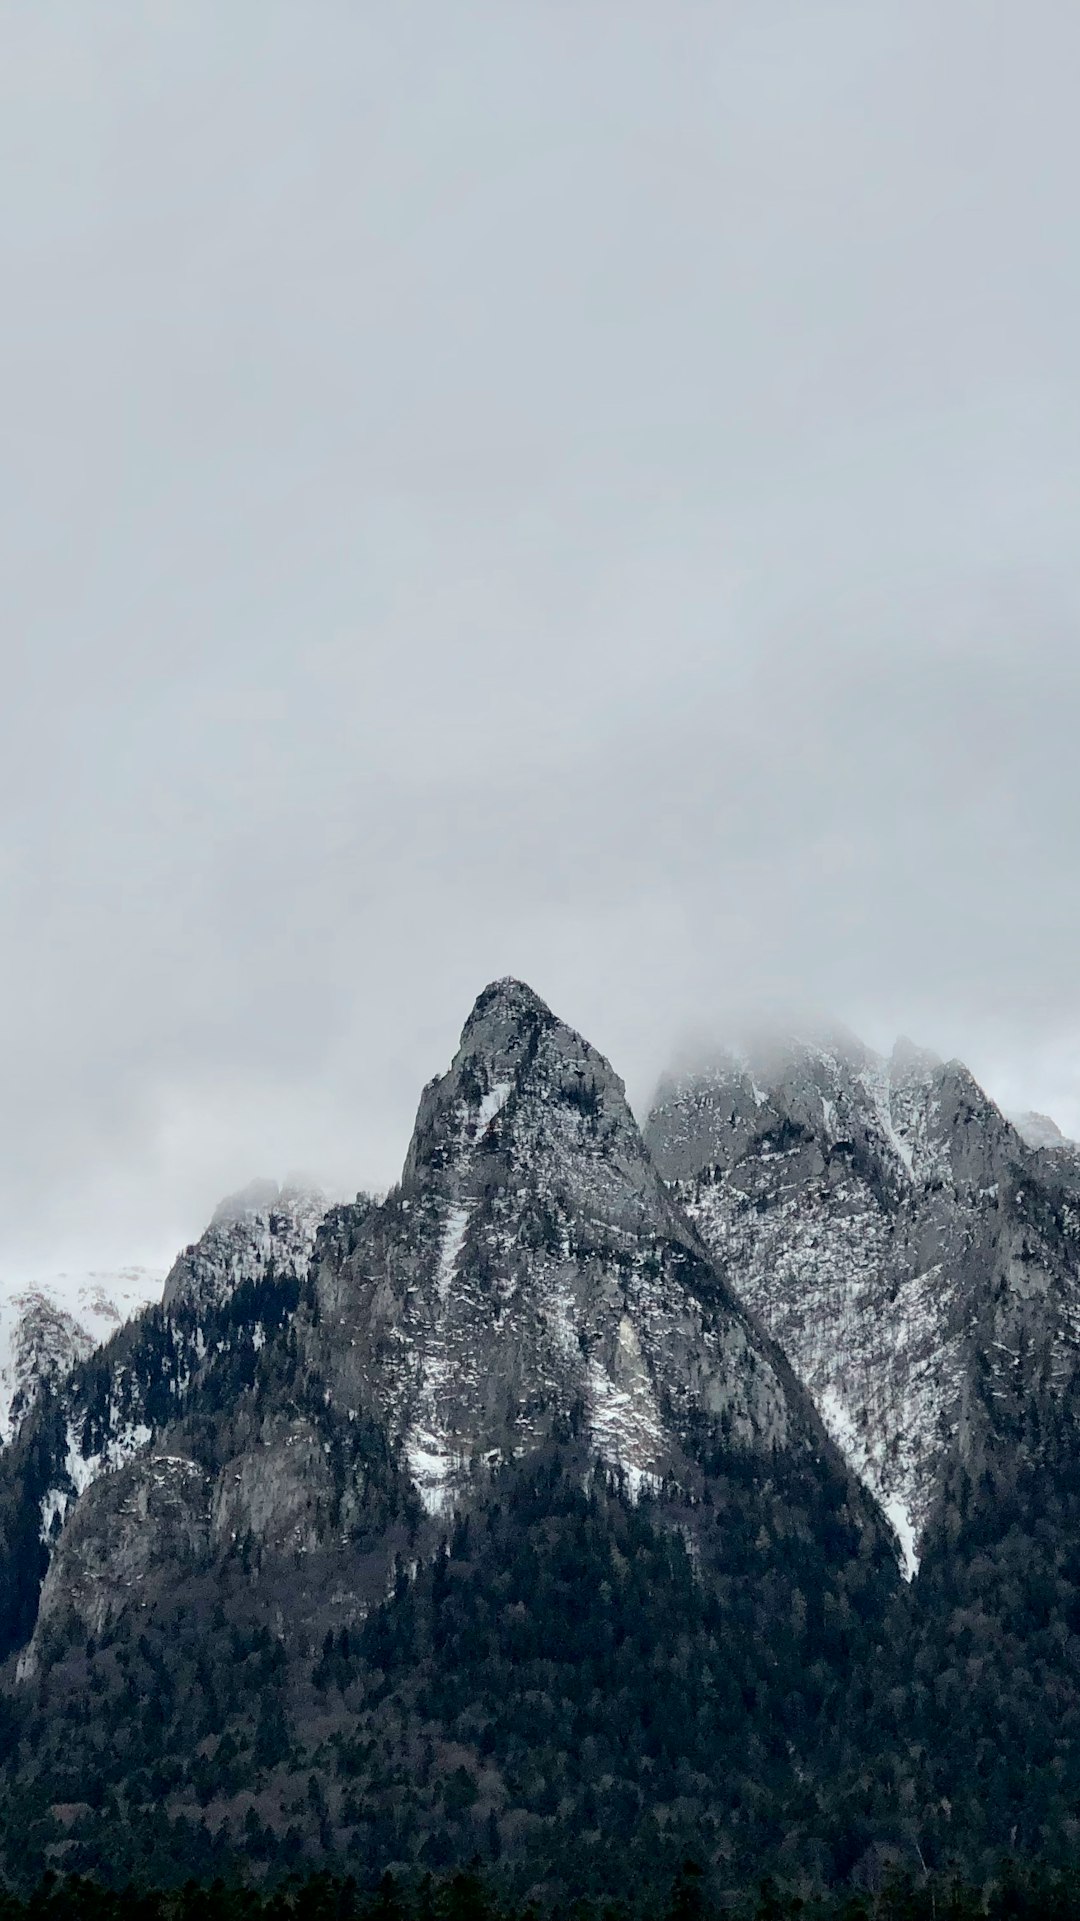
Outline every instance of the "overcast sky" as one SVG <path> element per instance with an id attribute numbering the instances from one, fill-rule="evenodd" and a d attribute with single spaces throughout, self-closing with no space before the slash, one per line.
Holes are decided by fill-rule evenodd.
<path id="1" fill-rule="evenodd" d="M 0 0 L 0 532 L 3 1068 L 1 1261 L 167 1256 L 240 1181 L 306 1166 L 340 1191 L 396 1177 L 421 1082 L 446 1064 L 475 993 L 492 976 L 519 973 L 611 1056 L 640 1107 L 674 1047 L 766 1008 L 819 1009 L 886 1043 L 899 1030 L 970 1063 L 1003 1102 L 1043 1107 L 1080 1134 L 1080 115 L 1080 12 L 1058 0 L 546 0 L 160 1 Z"/>

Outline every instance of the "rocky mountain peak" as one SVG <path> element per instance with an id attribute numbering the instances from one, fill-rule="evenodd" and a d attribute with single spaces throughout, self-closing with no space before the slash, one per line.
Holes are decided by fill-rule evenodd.
<path id="1" fill-rule="evenodd" d="M 930 1050 L 924 1048 L 902 1034 L 895 1041 L 890 1058 L 891 1077 L 896 1081 L 906 1078 L 925 1080 L 941 1070 L 944 1064 L 940 1057 Z"/>
<path id="2" fill-rule="evenodd" d="M 527 1161 L 542 1142 L 550 1149 L 571 1130 L 574 1149 L 609 1158 L 620 1145 L 636 1163 L 648 1160 L 626 1100 L 624 1085 L 603 1056 L 560 1020 L 530 988 L 514 979 L 490 985 L 479 997 L 463 1029 L 459 1047 L 447 1073 L 428 1084 L 423 1093 L 402 1177 L 404 1193 L 431 1182 L 462 1199 L 490 1179 L 486 1164 L 493 1159 Z M 568 1123 L 567 1115 L 589 1122 L 584 1128 Z M 564 1174 L 571 1166 L 564 1154 Z"/>
<path id="3" fill-rule="evenodd" d="M 659 1178 L 626 1101 L 623 1084 L 604 1057 L 521 983 L 507 980 L 484 990 L 467 1022 L 451 1068 L 424 1090 L 400 1188 L 357 1223 L 352 1248 L 338 1256 L 328 1248 L 318 1275 L 320 1367 L 336 1398 L 385 1422 L 427 1506 L 449 1506 L 482 1464 L 528 1451 L 562 1422 L 575 1421 L 598 1454 L 638 1481 L 677 1470 L 691 1414 L 719 1421 L 747 1445 L 778 1443 L 819 1430 L 783 1362 L 748 1320 Z"/>
<path id="4" fill-rule="evenodd" d="M 215 1208 L 211 1216 L 211 1226 L 226 1226 L 269 1211 L 277 1202 L 280 1190 L 277 1181 L 255 1178 L 238 1191 L 224 1198 Z"/>
<path id="5" fill-rule="evenodd" d="M 526 982 L 507 976 L 489 983 L 478 995 L 462 1031 L 462 1043 L 482 1035 L 486 1037 L 480 1044 L 490 1049 L 498 1046 L 499 1036 L 512 1034 L 523 1027 L 553 1021 L 555 1017 L 545 1002 Z"/>

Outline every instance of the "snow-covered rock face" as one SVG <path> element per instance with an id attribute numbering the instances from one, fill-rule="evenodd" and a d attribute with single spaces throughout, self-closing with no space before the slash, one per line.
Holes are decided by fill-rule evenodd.
<path id="1" fill-rule="evenodd" d="M 949 1449 L 982 1446 L 994 1396 L 1017 1390 L 1012 1356 L 1023 1344 L 1028 1379 L 1050 1380 L 1077 1364 L 1077 1208 L 1063 1193 L 1041 1208 L 1025 1196 L 1041 1164 L 960 1063 L 942 1063 L 901 1041 L 888 1061 L 843 1035 L 825 1044 L 794 1043 L 721 1058 L 706 1070 L 663 1083 L 645 1134 L 658 1165 L 741 1296 L 773 1335 L 812 1394 L 830 1432 L 893 1522 L 910 1573 Z"/>
<path id="2" fill-rule="evenodd" d="M 0 1294 L 0 1438 L 6 1445 L 16 1436 L 45 1384 L 53 1388 L 145 1305 L 162 1296 L 163 1273 L 131 1266 L 121 1270 L 59 1273 Z"/>
<path id="3" fill-rule="evenodd" d="M 744 1314 L 659 1180 L 610 1064 L 520 983 L 503 980 L 479 996 L 450 1071 L 424 1090 L 400 1188 L 366 1218 L 348 1244 L 328 1233 L 317 1270 L 318 1325 L 307 1338 L 337 1406 L 368 1412 L 384 1422 L 429 1511 L 445 1509 L 484 1465 L 523 1452 L 567 1423 L 636 1487 L 677 1469 L 695 1416 L 721 1424 L 734 1441 L 753 1447 L 821 1439 L 784 1361 Z"/>
<path id="4" fill-rule="evenodd" d="M 165 1280 L 164 1301 L 168 1308 L 180 1299 L 197 1306 L 221 1304 L 243 1282 L 260 1280 L 270 1276 L 304 1278 L 319 1225 L 327 1212 L 327 1198 L 315 1188 L 259 1180 L 219 1204 L 204 1235 L 178 1257 Z"/>

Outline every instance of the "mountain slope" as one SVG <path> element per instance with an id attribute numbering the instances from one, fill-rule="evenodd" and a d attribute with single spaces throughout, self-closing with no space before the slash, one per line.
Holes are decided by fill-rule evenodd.
<path id="1" fill-rule="evenodd" d="M 910 1570 L 954 1451 L 973 1459 L 1001 1424 L 994 1410 L 1008 1398 L 1052 1390 L 1075 1371 L 1080 1320 L 1078 1215 L 1067 1157 L 1030 1149 L 958 1062 L 943 1063 L 902 1041 L 886 1061 L 846 1034 L 824 1043 L 779 1045 L 720 1058 L 708 1068 L 663 1084 L 645 1134 L 660 1168 L 715 1256 L 726 1261 L 744 1299 L 783 1346 L 839 1445 L 893 1520 Z"/>

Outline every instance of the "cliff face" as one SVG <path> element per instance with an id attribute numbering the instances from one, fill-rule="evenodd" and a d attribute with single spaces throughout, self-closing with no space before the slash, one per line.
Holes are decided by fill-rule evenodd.
<path id="1" fill-rule="evenodd" d="M 716 1258 L 725 1263 L 743 1299 L 778 1341 L 812 1395 L 835 1440 L 889 1515 L 911 1570 L 951 1454 L 973 1461 L 994 1443 L 1003 1405 L 1054 1391 L 1076 1368 L 1080 1310 L 1075 1162 L 1064 1149 L 1031 1149 L 958 1062 L 943 1063 L 902 1041 L 886 1061 L 847 1035 L 827 1043 L 782 1045 L 724 1058 L 662 1086 L 645 1133 L 658 1166 Z"/>

